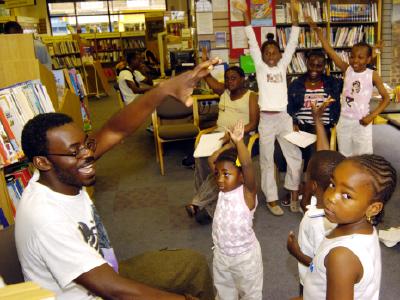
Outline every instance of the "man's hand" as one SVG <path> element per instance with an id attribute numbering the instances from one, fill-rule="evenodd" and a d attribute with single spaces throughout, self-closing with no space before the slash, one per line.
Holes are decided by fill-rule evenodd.
<path id="1" fill-rule="evenodd" d="M 241 140 L 243 139 L 244 135 L 244 125 L 242 120 L 240 120 L 230 129 L 228 129 L 228 131 L 230 135 L 231 140 L 236 144 Z"/>
<path id="2" fill-rule="evenodd" d="M 293 124 L 293 131 L 298 132 L 300 131 L 298 124 Z"/>
<path id="3" fill-rule="evenodd" d="M 359 121 L 361 125 L 366 126 L 367 126 L 372 122 L 374 118 L 369 115 L 366 116 Z"/>
<path id="4" fill-rule="evenodd" d="M 297 258 L 299 253 L 301 253 L 301 250 L 297 239 L 295 235 L 291 230 L 290 232 L 287 241 L 287 249 L 291 255 L 292 255 Z"/>
<path id="5" fill-rule="evenodd" d="M 213 68 L 213 65 L 220 63 L 220 60 L 216 58 L 205 61 L 198 65 L 192 70 L 188 71 L 161 83 L 160 86 L 169 95 L 174 97 L 183 103 L 188 107 L 193 104 L 193 100 L 191 96 L 193 89 L 199 80 L 200 80 L 204 77 L 210 73 Z"/>

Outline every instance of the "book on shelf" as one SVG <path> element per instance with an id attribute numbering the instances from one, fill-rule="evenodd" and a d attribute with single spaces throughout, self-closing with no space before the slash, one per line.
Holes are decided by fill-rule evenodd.
<path id="1" fill-rule="evenodd" d="M 364 41 L 370 45 L 374 45 L 375 38 L 375 30 L 374 26 L 369 26 L 359 25 L 361 26 L 345 27 L 335 27 L 331 28 L 331 45 L 334 47 L 351 47 L 355 44 L 359 42 Z"/>
<path id="2" fill-rule="evenodd" d="M 5 178 L 8 191 L 13 203 L 16 210 L 20 201 L 24 190 L 28 184 L 30 179 L 32 176 L 27 165 L 23 164 L 18 166 L 14 170 L 6 171 Z"/>
<path id="3" fill-rule="evenodd" d="M 298 48 L 318 48 L 322 47 L 321 43 L 316 34 L 316 33 L 308 28 L 301 27 L 300 30 L 298 41 Z M 277 38 L 279 45 L 282 50 L 286 48 L 288 40 L 290 36 L 291 28 L 289 27 L 279 27 L 281 28 L 277 28 Z M 326 28 L 322 28 L 324 36 L 326 36 Z"/>
<path id="4" fill-rule="evenodd" d="M 123 44 L 123 48 L 124 50 L 135 49 L 144 49 L 145 47 L 145 43 L 143 39 L 139 38 L 123 38 L 122 40 Z"/>
<path id="5" fill-rule="evenodd" d="M 322 7 L 320 1 L 314 2 L 300 2 L 299 8 L 299 12 L 298 16 L 299 22 L 303 23 L 306 22 L 305 18 L 308 14 L 313 20 L 313 21 L 318 23 L 327 21 L 327 7 L 325 2 L 322 3 Z M 282 4 L 276 4 L 275 10 L 276 18 L 276 23 L 279 24 L 291 23 L 291 4 L 289 2 Z"/>
<path id="6" fill-rule="evenodd" d="M 306 57 L 304 52 L 296 52 L 293 56 L 291 62 L 288 67 L 288 73 L 291 74 L 295 74 L 293 73 L 299 74 L 307 72 L 306 61 Z"/>
<path id="7" fill-rule="evenodd" d="M 342 4 L 331 4 L 330 15 L 332 22 L 378 22 L 377 11 L 377 3 L 373 2 L 371 3 L 360 3 L 354 4 L 356 3 L 348 4 L 350 3 Z"/>
<path id="8" fill-rule="evenodd" d="M 38 80 L 32 80 L 9 87 L 0 90 L 0 161 L 0 165 L 6 166 L 19 161 L 24 156 L 22 150 L 20 142 L 23 127 L 26 122 L 38 114 L 46 112 L 54 112 L 54 108 L 45 88 Z"/>

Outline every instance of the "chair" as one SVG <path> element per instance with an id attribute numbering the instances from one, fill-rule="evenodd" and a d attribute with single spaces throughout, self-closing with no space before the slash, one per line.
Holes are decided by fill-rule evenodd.
<path id="1" fill-rule="evenodd" d="M 335 151 L 337 151 L 337 137 L 336 124 L 335 126 L 331 128 L 330 146 L 330 150 Z"/>
<path id="2" fill-rule="evenodd" d="M 152 114 L 152 122 L 154 130 L 153 132 L 156 151 L 156 158 L 160 165 L 161 176 L 165 174 L 163 155 L 163 144 L 169 142 L 195 139 L 200 130 L 194 120 L 195 119 L 194 114 L 195 114 L 194 107 L 190 108 L 187 107 L 183 104 L 172 97 L 168 97 Z"/>
<path id="3" fill-rule="evenodd" d="M 120 108 L 121 110 L 124 106 L 124 103 L 122 99 L 122 96 L 120 90 L 117 90 L 117 99 L 118 105 Z"/>
<path id="4" fill-rule="evenodd" d="M 6 284 L 13 284 L 17 283 L 24 282 L 24 279 L 21 266 L 18 258 L 17 253 L 15 242 L 14 229 L 14 224 L 8 227 L 0 230 L 0 274 L 3 278 Z"/>

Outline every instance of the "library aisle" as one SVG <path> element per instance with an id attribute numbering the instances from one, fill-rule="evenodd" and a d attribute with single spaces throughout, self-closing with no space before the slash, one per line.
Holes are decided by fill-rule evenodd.
<path id="1" fill-rule="evenodd" d="M 95 188 L 95 203 L 107 229 L 119 259 L 124 259 L 144 251 L 165 248 L 192 248 L 206 255 L 211 265 L 212 249 L 211 226 L 201 226 L 187 216 L 183 206 L 191 199 L 193 192 L 193 170 L 183 168 L 180 163 L 184 153 L 185 144 L 175 143 L 168 145 L 165 159 L 168 171 L 165 176 L 161 176 L 155 157 L 153 136 L 145 130 L 148 123 L 142 126 L 135 134 L 100 159 L 97 164 L 97 180 Z M 288 209 L 282 217 L 274 217 L 266 210 L 264 197 L 259 192 L 259 205 L 255 215 L 255 230 L 262 249 L 264 265 L 264 300 L 288 299 L 298 294 L 297 265 L 286 249 L 287 234 L 291 230 L 296 231 L 302 215 L 290 213 Z M 381 299 L 397 299 L 400 292 L 400 273 L 398 269 L 400 262 L 400 244 L 392 248 L 382 247 L 383 274 L 381 288 Z M 392 162 L 400 175 L 400 158 L 392 143 L 400 138 L 400 130 L 388 125 L 375 125 L 374 130 L 375 153 L 383 155 Z M 113 94 L 109 97 L 90 100 L 90 110 L 92 114 L 94 127 L 99 128 L 110 115 L 110 113 L 118 109 Z M 384 223 L 380 227 L 400 226 L 400 185 L 385 209 Z M 258 167 L 258 156 L 254 164 Z M 275 276 L 268 278 L 272 271 Z"/>

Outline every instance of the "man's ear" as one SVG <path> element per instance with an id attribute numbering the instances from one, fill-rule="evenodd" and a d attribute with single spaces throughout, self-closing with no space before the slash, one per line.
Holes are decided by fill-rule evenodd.
<path id="1" fill-rule="evenodd" d="M 33 165 L 40 171 L 48 171 L 52 169 L 52 164 L 48 159 L 47 157 L 43 156 L 35 156 L 32 161 Z"/>
<path id="2" fill-rule="evenodd" d="M 374 202 L 368 206 L 366 213 L 366 216 L 369 217 L 373 217 L 377 215 L 383 208 L 383 204 L 384 203 L 376 201 L 378 202 Z"/>

